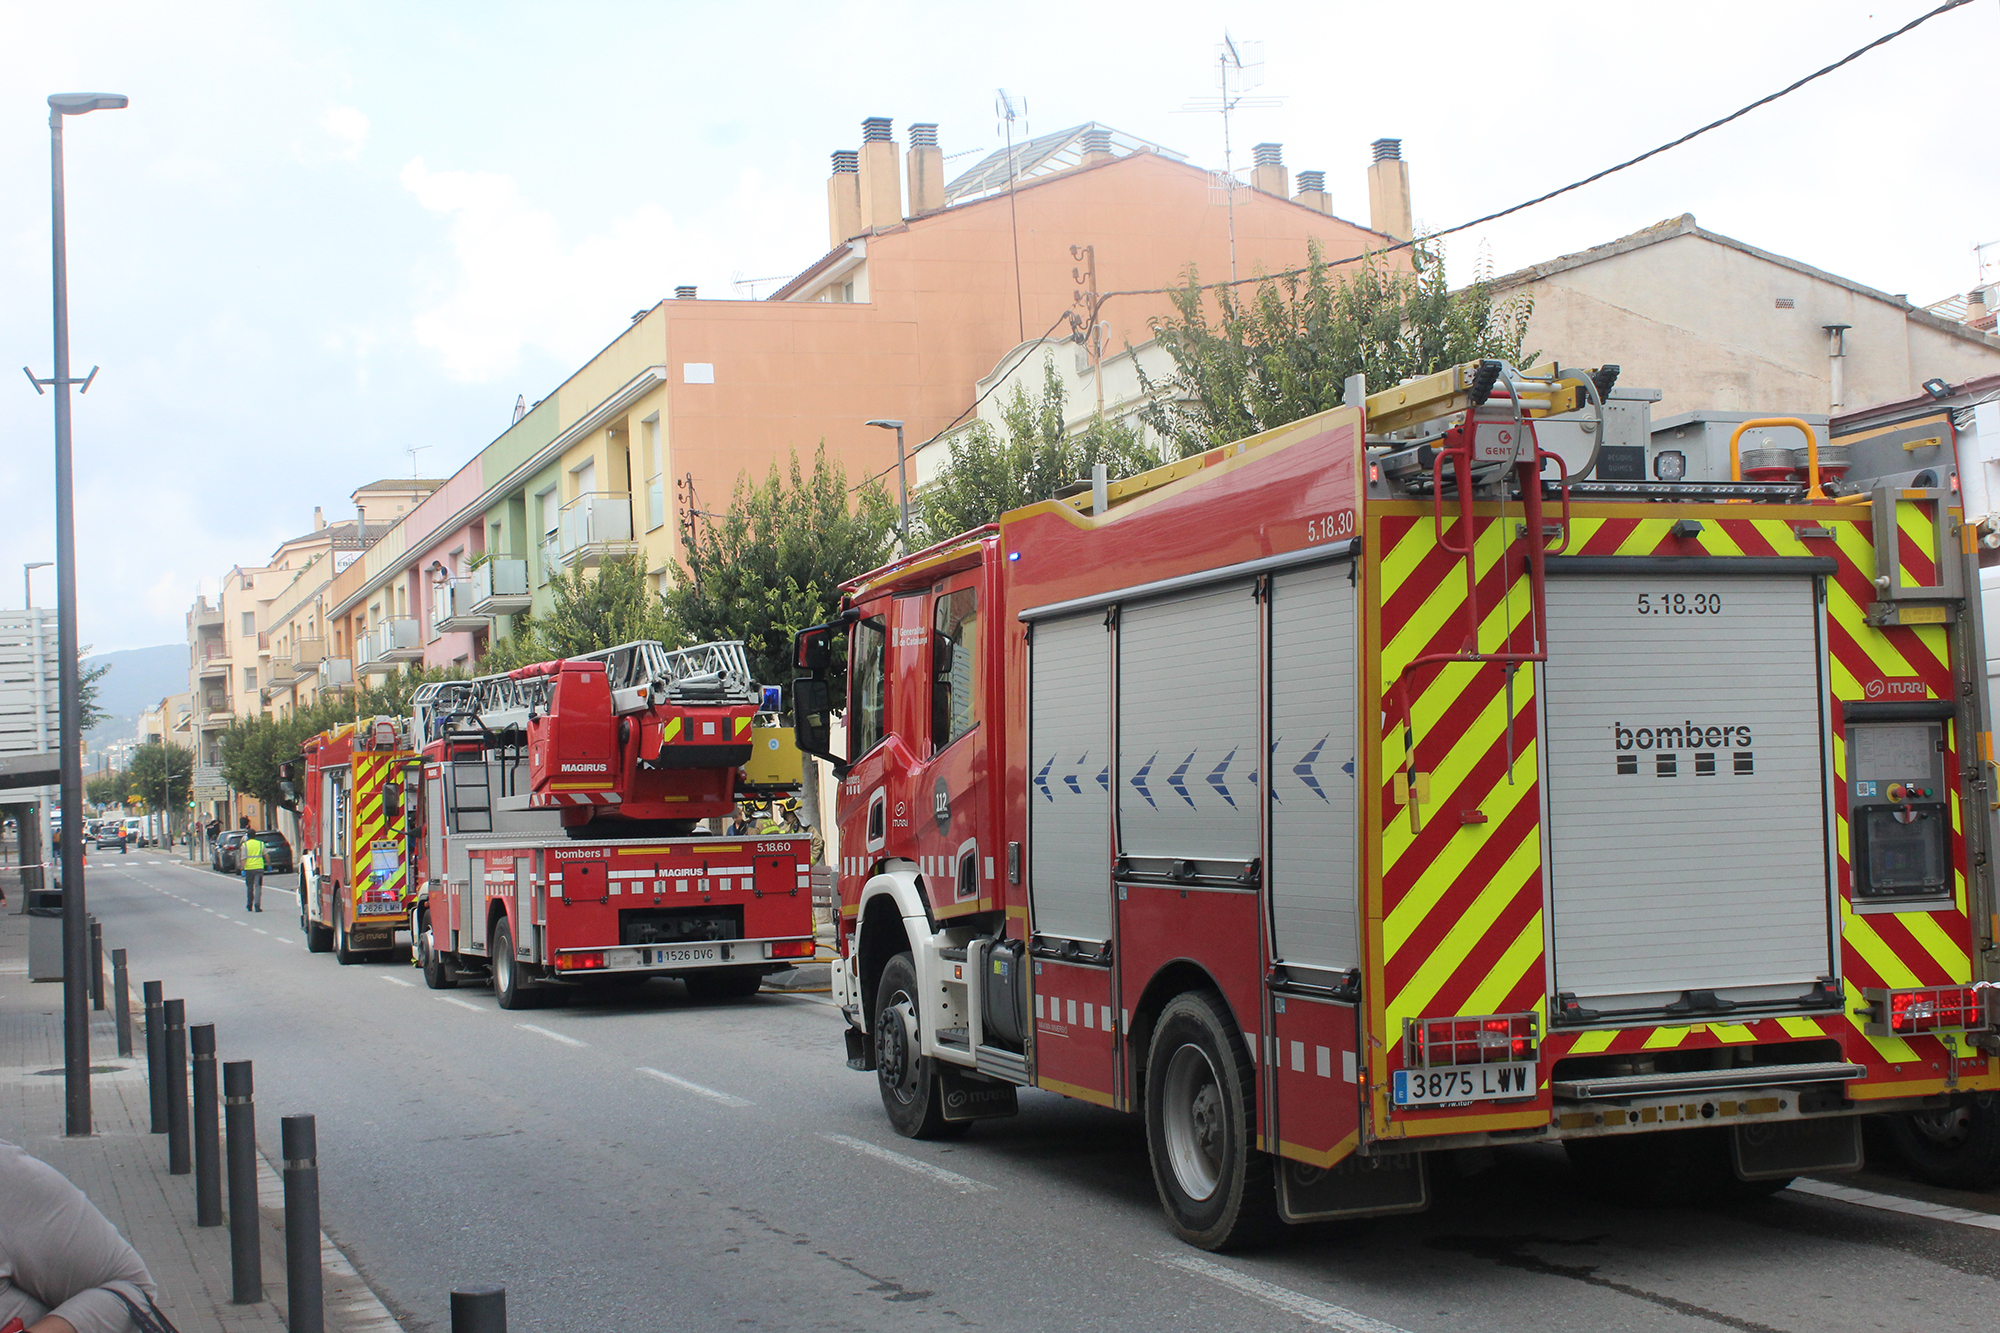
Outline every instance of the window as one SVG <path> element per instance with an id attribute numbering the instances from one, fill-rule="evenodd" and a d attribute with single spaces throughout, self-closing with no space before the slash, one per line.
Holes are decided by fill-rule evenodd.
<path id="1" fill-rule="evenodd" d="M 241 613 L 241 635 L 246 636 L 252 636 L 256 633 L 255 624 L 255 611 L 246 611 Z"/>
<path id="2" fill-rule="evenodd" d="M 865 620 L 856 625 L 853 643 L 854 649 L 850 683 L 850 724 L 853 734 L 848 752 L 858 758 L 871 750 L 883 740 L 886 715 L 886 670 L 884 622 L 880 618 Z"/>
<path id="3" fill-rule="evenodd" d="M 977 713 L 974 679 L 977 652 L 976 591 L 970 587 L 939 593 L 935 603 L 932 642 L 932 724 L 933 754 L 941 751 L 976 725 Z"/>
<path id="4" fill-rule="evenodd" d="M 648 532 L 655 530 L 664 525 L 664 494 L 658 418 L 654 416 L 642 421 L 642 465 L 645 469 L 646 519 Z"/>
<path id="5" fill-rule="evenodd" d="M 258 688 L 256 668 L 242 668 L 243 682 L 243 689 L 247 691 L 253 691 Z"/>

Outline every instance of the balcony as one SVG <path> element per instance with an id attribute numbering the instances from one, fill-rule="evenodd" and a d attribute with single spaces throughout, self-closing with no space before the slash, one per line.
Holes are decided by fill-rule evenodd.
<path id="1" fill-rule="evenodd" d="M 443 633 L 482 631 L 490 628 L 491 622 L 487 616 L 479 614 L 474 610 L 475 586 L 471 581 L 461 581 L 453 584 L 434 587 L 432 607 L 432 639 Z"/>
<path id="2" fill-rule="evenodd" d="M 627 558 L 639 552 L 638 543 L 634 540 L 630 492 L 588 492 L 562 507 L 558 532 L 560 544 L 559 556 L 564 567 L 574 570 L 596 567 L 606 560 Z"/>
<path id="3" fill-rule="evenodd" d="M 325 642 L 322 638 L 295 640 L 293 644 L 293 661 L 296 668 L 301 671 L 312 670 L 325 658 Z"/>
<path id="4" fill-rule="evenodd" d="M 421 661 L 424 653 L 418 620 L 409 616 L 382 620 L 369 631 L 364 641 L 363 662 L 370 665 L 380 663 L 398 664 Z"/>
<path id="5" fill-rule="evenodd" d="M 298 679 L 293 660 L 275 657 L 269 660 L 267 678 L 260 688 L 260 697 L 267 703 L 281 695 L 288 694 Z"/>
<path id="6" fill-rule="evenodd" d="M 197 677 L 202 679 L 217 678 L 226 679 L 230 674 L 231 660 L 227 651 L 222 648 L 200 654 L 197 664 Z"/>
<path id="7" fill-rule="evenodd" d="M 233 704 L 228 693 L 213 693 L 205 696 L 200 702 L 200 720 L 205 724 L 213 722 L 225 724 L 233 720 L 234 716 Z"/>
<path id="8" fill-rule="evenodd" d="M 485 562 L 472 572 L 471 585 L 473 590 L 470 611 L 476 616 L 491 616 L 523 612 L 530 608 L 532 601 L 527 560 L 519 558 L 496 558 Z"/>
<path id="9" fill-rule="evenodd" d="M 320 688 L 325 689 L 351 686 L 354 682 L 354 664 L 351 658 L 344 657 L 324 657 L 317 663 L 317 674 Z"/>
<path id="10" fill-rule="evenodd" d="M 189 614 L 189 621 L 191 628 L 198 630 L 211 627 L 219 629 L 223 623 L 223 613 L 220 605 L 210 606 L 204 598 L 198 598 Z"/>

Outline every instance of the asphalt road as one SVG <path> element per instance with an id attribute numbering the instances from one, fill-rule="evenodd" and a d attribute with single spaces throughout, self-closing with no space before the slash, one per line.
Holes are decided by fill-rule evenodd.
<path id="1" fill-rule="evenodd" d="M 407 964 L 341 965 L 304 949 L 292 894 L 267 885 L 263 915 L 245 915 L 239 881 L 138 850 L 92 860 L 89 890 L 109 947 L 129 947 L 135 981 L 158 978 L 187 1002 L 188 1022 L 215 1022 L 222 1059 L 254 1059 L 260 1134 L 275 1157 L 280 1114 L 316 1114 L 325 1226 L 408 1329 L 446 1329 L 452 1286 L 502 1281 L 515 1330 L 1324 1329 L 1379 1333 L 1659 1330 L 1988 1330 L 2000 1323 L 2000 1231 L 1798 1193 L 1708 1210 L 1619 1210 L 1575 1191 L 1560 1150 L 1522 1147 L 1437 1170 L 1428 1214 L 1297 1229 L 1265 1253 L 1213 1257 L 1181 1246 L 1162 1223 L 1137 1121 L 1040 1092 L 1024 1093 L 1019 1117 L 980 1125 L 957 1144 L 909 1143 L 886 1127 L 871 1078 L 845 1069 L 836 1011 L 818 997 L 768 995 L 735 1004 L 697 1005 L 673 982 L 504 1013 L 484 988 L 431 993 Z M 1993 1210 L 1996 1199 L 1944 1195 L 1875 1175 L 1846 1183 Z"/>

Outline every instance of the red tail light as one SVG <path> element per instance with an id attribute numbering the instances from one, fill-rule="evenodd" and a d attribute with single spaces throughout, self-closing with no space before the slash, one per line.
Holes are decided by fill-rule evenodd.
<path id="1" fill-rule="evenodd" d="M 1914 1036 L 1923 1034 L 1986 1029 L 1992 1025 L 1980 996 L 1980 988 L 1972 984 L 1902 990 L 1870 989 L 1864 993 L 1872 1009 L 1865 1030 L 1869 1036 Z"/>
<path id="2" fill-rule="evenodd" d="M 795 940 L 793 941 L 773 941 L 766 944 L 767 958 L 809 958 L 814 955 L 815 945 L 813 940 Z"/>
<path id="3" fill-rule="evenodd" d="M 606 966 L 604 954 L 600 952 L 559 954 L 555 961 L 558 970 L 579 970 L 602 969 Z"/>
<path id="4" fill-rule="evenodd" d="M 1405 1020 L 1405 1064 L 1411 1068 L 1435 1068 L 1535 1060 L 1538 1035 L 1538 1016 L 1532 1013 Z"/>

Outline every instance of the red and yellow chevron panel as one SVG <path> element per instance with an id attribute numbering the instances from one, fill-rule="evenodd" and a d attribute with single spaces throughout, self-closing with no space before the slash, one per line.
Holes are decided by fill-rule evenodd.
<path id="1" fill-rule="evenodd" d="M 358 903 L 368 896 L 392 894 L 399 901 L 407 895 L 408 876 L 405 808 L 399 804 L 392 814 L 386 810 L 383 798 L 385 786 L 400 781 L 402 765 L 417 756 L 402 752 L 358 751 L 352 757 L 352 801 L 350 865 L 353 882 L 348 888 Z M 372 849 L 377 842 L 393 843 L 396 851 L 394 872 L 379 883 L 374 879 Z"/>

